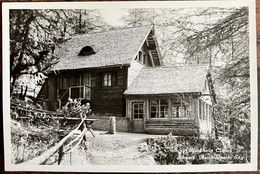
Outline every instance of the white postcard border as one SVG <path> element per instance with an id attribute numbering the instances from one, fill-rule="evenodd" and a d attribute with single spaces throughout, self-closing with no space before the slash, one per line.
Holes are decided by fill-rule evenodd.
<path id="1" fill-rule="evenodd" d="M 3 39 L 3 59 L 2 63 L 3 71 L 3 110 L 4 132 L 4 143 L 5 151 L 4 149 L 5 161 L 5 170 L 10 171 L 42 171 L 91 172 L 116 172 L 120 171 L 127 172 L 184 172 L 188 172 L 231 171 L 257 171 L 257 149 L 258 121 L 257 82 L 257 71 L 256 40 L 256 19 L 255 0 L 234 0 L 232 1 L 226 1 L 222 2 L 218 1 L 190 1 L 186 4 L 185 1 L 175 1 L 159 2 L 151 1 L 145 2 L 141 1 L 129 2 L 79 2 L 78 3 L 72 2 L 56 2 L 18 3 L 2 3 Z M 119 8 L 142 8 L 146 7 L 153 8 L 190 7 L 207 7 L 212 6 L 225 7 L 244 6 L 244 5 L 249 7 L 249 18 L 250 48 L 250 79 L 251 101 L 251 146 L 251 163 L 247 164 L 226 164 L 204 165 L 194 165 L 146 166 L 144 165 L 140 166 L 118 165 L 102 165 L 80 166 L 59 166 L 37 165 L 30 166 L 20 165 L 15 165 L 11 164 L 11 154 L 10 111 L 10 85 L 9 50 L 9 9 L 42 9 L 49 8 L 53 9 L 72 8 L 107 8 L 112 7 Z"/>

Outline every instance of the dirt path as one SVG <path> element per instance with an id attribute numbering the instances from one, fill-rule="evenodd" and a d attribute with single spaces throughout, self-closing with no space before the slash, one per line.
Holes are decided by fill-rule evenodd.
<path id="1" fill-rule="evenodd" d="M 72 158 L 71 163 L 79 165 L 83 164 L 96 165 L 157 165 L 153 158 L 151 153 L 149 151 L 147 145 L 145 141 L 146 138 L 155 138 L 161 135 L 136 134 L 130 133 L 124 133 L 120 132 L 114 135 L 110 134 L 106 134 L 105 132 L 99 131 L 95 131 L 96 138 L 93 138 L 89 131 L 86 145 L 87 150 L 86 152 L 81 148 L 71 154 Z M 64 161 L 60 164 L 69 164 L 69 154 L 64 156 Z"/>

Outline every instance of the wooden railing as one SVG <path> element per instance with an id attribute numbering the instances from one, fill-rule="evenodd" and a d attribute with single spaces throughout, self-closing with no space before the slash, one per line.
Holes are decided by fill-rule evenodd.
<path id="1" fill-rule="evenodd" d="M 218 132 L 219 136 L 228 136 L 230 131 L 230 124 L 224 121 L 216 120 L 215 121 L 215 128 L 217 129 L 216 131 Z"/>
<path id="2" fill-rule="evenodd" d="M 29 123 L 31 118 L 32 118 L 38 121 L 38 122 L 43 119 L 55 119 L 56 121 L 65 120 L 63 121 L 67 122 L 70 120 L 74 120 L 77 127 L 68 134 L 63 138 L 54 146 L 53 146 L 41 154 L 41 155 L 34 158 L 28 161 L 21 163 L 21 165 L 39 165 L 43 163 L 47 160 L 54 154 L 59 151 L 59 160 L 61 160 L 62 155 L 65 154 L 71 153 L 78 148 L 78 147 L 83 140 L 87 138 L 86 135 L 87 131 L 91 131 L 86 122 L 88 120 L 92 121 L 96 119 L 87 119 L 87 115 L 83 116 L 81 113 L 78 118 L 70 118 L 64 117 L 61 113 L 34 108 L 34 107 L 25 106 L 14 103 L 11 102 L 11 109 L 17 113 L 17 117 L 12 119 L 28 121 L 27 122 Z M 77 136 L 71 139 L 73 140 L 70 140 L 70 138 L 76 135 Z M 94 136 L 93 132 L 91 132 L 93 136 Z M 58 161 L 58 164 L 60 164 L 60 161 Z M 78 132 L 81 131 L 80 135 Z"/>
<path id="3" fill-rule="evenodd" d="M 59 104 L 59 108 L 61 109 L 62 103 L 63 100 L 66 95 L 67 94 L 68 94 L 68 98 L 66 100 L 69 98 L 79 98 L 86 99 L 90 100 L 91 94 L 91 88 L 88 86 L 72 86 L 68 88 L 58 100 Z M 78 89 L 78 93 L 74 91 L 73 93 L 74 88 L 75 89 Z"/>
<path id="4" fill-rule="evenodd" d="M 81 121 L 74 130 L 73 130 L 67 135 L 63 138 L 57 144 L 46 151 L 39 156 L 32 159 L 21 164 L 24 165 L 39 165 L 46 161 L 49 158 L 59 150 L 60 151 L 61 146 L 62 148 L 62 150 L 66 142 L 68 142 L 69 138 L 78 133 L 76 132 L 81 128 L 79 127 L 83 126 L 83 128 L 81 131 L 81 133 L 68 144 L 65 146 L 65 150 L 59 153 L 59 159 L 61 159 L 61 156 L 65 153 L 70 153 L 75 150 L 82 141 L 84 136 L 86 136 L 86 134 L 87 128 L 85 123 L 84 125 L 84 122 L 86 118 L 86 116 L 83 118 L 82 116 Z M 59 160 L 58 165 L 60 162 Z"/>

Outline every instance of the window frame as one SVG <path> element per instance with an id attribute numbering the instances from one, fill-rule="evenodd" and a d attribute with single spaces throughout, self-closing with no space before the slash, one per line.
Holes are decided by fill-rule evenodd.
<path id="1" fill-rule="evenodd" d="M 212 105 L 208 103 L 201 99 L 200 98 L 198 103 L 199 107 L 198 105 L 199 111 L 199 118 L 200 120 L 209 121 L 212 117 Z"/>
<path id="2" fill-rule="evenodd" d="M 172 104 L 171 108 L 172 106 L 171 112 L 172 110 L 171 117 L 172 118 L 188 118 L 190 117 L 188 113 L 187 112 L 187 108 L 189 108 L 185 105 L 180 103 L 181 104 Z M 175 113 L 174 115 L 173 113 L 173 108 L 176 108 Z"/>
<path id="3" fill-rule="evenodd" d="M 101 85 L 101 87 L 106 88 L 114 87 L 117 86 L 117 80 L 118 82 L 117 75 L 117 71 L 105 71 L 107 72 L 102 72 L 100 76 L 99 75 L 99 80 L 101 77 L 101 82 L 99 82 L 99 85 Z M 105 77 L 106 75 L 110 75 L 110 78 L 106 78 L 106 84 L 105 81 Z"/>
<path id="4" fill-rule="evenodd" d="M 150 105 L 150 118 L 153 119 L 165 119 L 169 118 L 169 100 L 167 99 L 151 99 L 149 103 Z M 163 100 L 167 101 L 167 105 L 163 104 L 162 104 L 161 100 Z M 158 104 L 152 104 L 153 101 L 158 101 Z M 151 113 L 155 113 L 155 117 L 152 117 L 153 114 Z M 155 111 L 151 108 L 155 107 Z M 164 108 L 165 108 L 166 106 L 166 109 L 161 109 Z"/>
<path id="5" fill-rule="evenodd" d="M 148 65 L 147 66 L 149 65 L 148 60 L 148 55 L 146 54 L 147 53 L 142 50 L 141 49 L 138 53 L 138 54 L 135 59 L 136 61 L 144 65 Z"/>
<path id="6" fill-rule="evenodd" d="M 102 74 L 102 87 L 111 87 L 112 85 L 112 73 L 110 72 L 105 72 L 103 73 Z M 106 80 L 105 78 L 106 76 Z"/>

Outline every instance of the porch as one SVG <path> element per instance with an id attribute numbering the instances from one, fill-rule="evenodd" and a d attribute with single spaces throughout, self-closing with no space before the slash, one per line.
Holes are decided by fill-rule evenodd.
<path id="1" fill-rule="evenodd" d="M 62 94 L 58 99 L 59 108 L 61 108 L 67 102 L 69 98 L 71 99 L 80 98 L 84 101 L 90 101 L 91 95 L 91 87 L 87 86 L 70 86 L 69 88 L 65 89 L 60 89 L 59 93 Z"/>
<path id="2" fill-rule="evenodd" d="M 136 99 L 131 98 L 127 99 L 127 116 L 130 121 L 130 132 L 144 132 L 154 134 L 167 134 L 171 132 L 175 135 L 193 135 L 198 134 L 199 128 L 198 108 L 197 104 L 199 99 L 188 96 L 182 98 L 172 95 L 173 96 L 157 97 L 151 97 L 143 99 Z"/>

